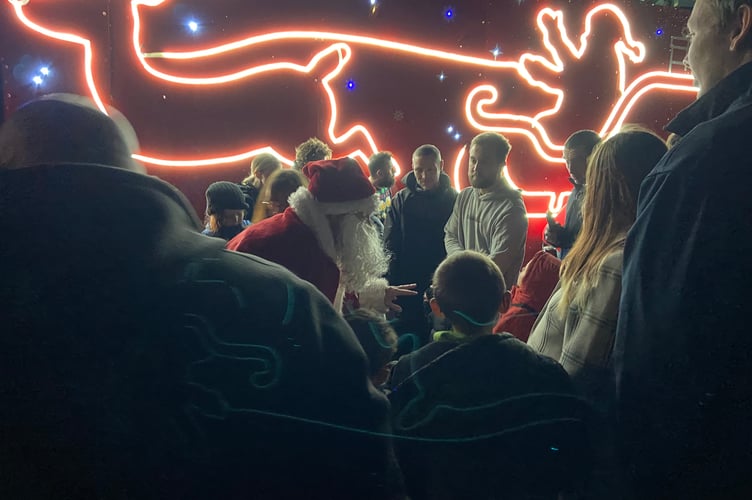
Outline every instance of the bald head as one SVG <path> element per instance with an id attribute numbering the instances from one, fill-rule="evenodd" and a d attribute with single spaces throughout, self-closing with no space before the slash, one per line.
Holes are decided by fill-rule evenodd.
<path id="1" fill-rule="evenodd" d="M 144 168 L 132 159 L 131 155 L 138 147 L 135 132 L 124 116 L 114 109 L 108 109 L 109 116 L 100 112 L 91 101 L 81 96 L 66 94 L 53 94 L 31 102 L 18 109 L 0 129 L 0 169 L 17 169 L 40 164 L 83 163 L 99 164 L 142 172 Z"/>

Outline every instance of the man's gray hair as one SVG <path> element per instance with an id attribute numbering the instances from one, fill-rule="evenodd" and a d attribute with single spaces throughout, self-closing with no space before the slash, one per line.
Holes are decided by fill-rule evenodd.
<path id="1" fill-rule="evenodd" d="M 727 28 L 731 22 L 733 15 L 741 5 L 752 5 L 752 0 L 710 0 L 710 6 L 716 13 L 720 28 L 723 29 Z"/>

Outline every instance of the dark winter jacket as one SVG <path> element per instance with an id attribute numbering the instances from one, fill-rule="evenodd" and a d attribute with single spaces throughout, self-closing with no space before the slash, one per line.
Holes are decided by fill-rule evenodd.
<path id="1" fill-rule="evenodd" d="M 249 208 L 247 209 L 246 219 L 250 220 L 253 214 L 254 209 L 257 200 L 260 193 L 260 189 L 254 186 L 249 184 L 237 184 L 243 193 L 245 201 Z"/>
<path id="2" fill-rule="evenodd" d="M 444 244 L 444 227 L 452 212 L 457 193 L 452 187 L 449 176 L 442 172 L 439 181 L 439 185 L 435 190 L 426 191 L 419 188 L 414 173 L 410 171 L 403 180 L 405 186 L 392 200 L 392 204 L 386 220 L 384 235 L 385 246 L 393 255 L 388 275 L 389 282 L 394 285 L 406 283 L 417 283 L 419 291 L 425 290 L 430 282 L 432 274 L 438 265 L 446 256 Z"/>
<path id="3" fill-rule="evenodd" d="M 439 340 L 401 358 L 395 367 L 390 381 L 393 425 L 396 434 L 418 440 L 397 439 L 397 449 L 412 498 L 453 498 L 451 491 L 463 498 L 517 498 L 514 494 L 533 491 L 544 477 L 547 484 L 538 486 L 554 490 L 583 472 L 586 456 L 587 440 L 585 430 L 588 406 L 573 395 L 573 388 L 567 374 L 557 362 L 539 354 L 509 334 L 467 337 L 465 341 Z M 566 459 L 571 469 L 561 466 Z"/>
<path id="4" fill-rule="evenodd" d="M 563 257 L 571 249 L 582 227 L 582 205 L 585 195 L 586 186 L 576 183 L 570 179 L 573 185 L 573 188 L 567 202 L 566 210 L 565 223 L 558 239 L 557 244 L 562 250 Z"/>
<path id="5" fill-rule="evenodd" d="M 222 240 L 199 235 L 199 220 L 182 195 L 170 185 L 147 175 L 96 165 L 56 165 L 0 171 L 0 231 L 9 236 L 0 247 L 0 318 L 0 498 L 384 498 L 389 441 L 376 433 L 387 430 L 387 399 L 372 387 L 366 376 L 366 358 L 351 330 L 320 292 L 281 267 L 256 257 L 223 250 Z M 28 220 L 46 220 L 43 227 L 28 224 Z"/>
<path id="6" fill-rule="evenodd" d="M 747 63 L 727 76 L 674 119 L 666 129 L 683 137 L 663 158 L 641 185 L 637 219 L 626 241 L 620 310 L 614 353 L 623 441 L 635 473 L 634 485 L 640 498 L 750 498 L 752 494 L 752 425 L 752 340 L 749 309 L 752 296 L 752 234 L 749 220 L 752 209 L 752 156 L 749 143 L 752 132 L 752 63 Z"/>

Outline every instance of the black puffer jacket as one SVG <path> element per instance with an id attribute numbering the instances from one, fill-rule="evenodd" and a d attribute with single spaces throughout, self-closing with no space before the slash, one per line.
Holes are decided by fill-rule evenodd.
<path id="1" fill-rule="evenodd" d="M 399 191 L 392 201 L 392 205 L 385 224 L 384 239 L 386 247 L 393 255 L 389 270 L 388 279 L 391 284 L 417 283 L 420 291 L 424 290 L 430 282 L 432 274 L 438 265 L 446 256 L 444 244 L 444 227 L 452 212 L 457 193 L 452 187 L 449 176 L 442 172 L 437 189 L 426 191 L 418 188 L 417 181 L 413 172 L 409 172 L 403 180 L 406 187 Z"/>
<path id="2" fill-rule="evenodd" d="M 246 220 L 251 220 L 253 214 L 254 208 L 258 199 L 260 192 L 260 188 L 249 184 L 244 184 L 242 183 L 237 185 L 242 191 L 244 196 L 245 202 L 248 206 L 246 213 Z"/>

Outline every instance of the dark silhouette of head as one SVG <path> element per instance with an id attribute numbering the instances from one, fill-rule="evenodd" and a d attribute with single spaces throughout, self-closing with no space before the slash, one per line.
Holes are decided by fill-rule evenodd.
<path id="1" fill-rule="evenodd" d="M 108 108 L 109 116 L 103 113 L 87 98 L 70 94 L 52 94 L 30 102 L 18 109 L 0 129 L 0 169 L 14 169 L 43 164 L 76 163 L 97 164 L 143 172 L 143 167 L 130 156 L 138 147 L 138 142 L 133 128 L 124 116 L 113 108 Z"/>

